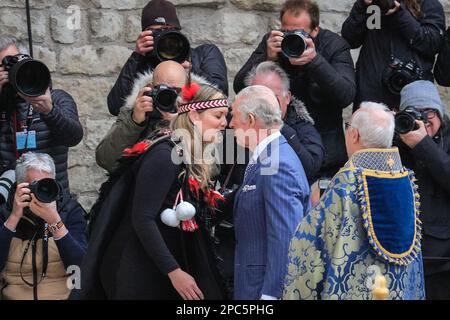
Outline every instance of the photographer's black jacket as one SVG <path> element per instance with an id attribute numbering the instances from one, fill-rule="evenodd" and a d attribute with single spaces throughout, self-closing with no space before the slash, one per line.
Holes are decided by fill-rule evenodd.
<path id="1" fill-rule="evenodd" d="M 361 47 L 360 54 L 356 66 L 356 79 L 358 90 L 355 102 L 355 108 L 363 101 L 383 102 L 391 108 L 399 108 L 400 96 L 391 94 L 383 83 L 383 74 L 390 62 L 391 48 L 391 40 L 392 40 L 394 55 L 406 63 L 414 58 L 425 73 L 425 80 L 433 81 L 432 71 L 436 55 L 442 45 L 443 33 L 445 29 L 445 18 L 443 8 L 438 0 L 421 0 L 422 19 L 417 21 L 401 0 L 401 9 L 392 15 L 381 17 L 381 30 L 368 30 L 367 25 L 368 16 L 366 12 L 367 8 L 363 0 L 357 0 L 349 16 L 342 26 L 342 35 L 349 43 L 353 49 Z"/>
<path id="2" fill-rule="evenodd" d="M 155 59 L 151 59 L 144 57 L 134 51 L 123 68 L 114 86 L 109 93 L 107 100 L 109 112 L 113 115 L 117 116 L 121 107 L 124 105 L 126 97 L 130 95 L 134 82 L 139 75 L 153 70 L 159 62 Z M 205 44 L 192 49 L 191 54 L 192 72 L 203 77 L 215 85 L 228 96 L 228 89 L 227 70 L 224 58 L 221 52 L 215 45 L 209 44 Z"/>
<path id="3" fill-rule="evenodd" d="M 334 175 L 337 171 L 347 160 L 342 123 L 342 110 L 353 102 L 356 91 L 354 66 L 350 52 L 350 48 L 346 41 L 337 34 L 322 28 L 314 41 L 318 55 L 312 62 L 303 67 L 293 66 L 280 59 L 280 64 L 288 74 L 291 80 L 291 90 L 294 96 L 303 101 L 315 122 L 315 126 L 321 135 L 325 151 L 325 160 L 320 173 L 326 175 Z M 251 69 L 266 60 L 267 54 L 267 34 L 234 79 L 234 89 L 237 94 L 245 87 L 244 82 L 245 78 Z"/>
<path id="4" fill-rule="evenodd" d="M 450 26 L 446 32 L 446 38 L 444 43 L 438 56 L 434 71 L 437 83 L 443 86 L 450 87 Z"/>
<path id="5" fill-rule="evenodd" d="M 423 223 L 423 230 L 422 249 L 424 260 L 424 267 L 425 275 L 429 275 L 434 273 L 450 270 L 450 263 L 439 262 L 431 262 L 426 258 L 431 257 L 445 257 L 450 258 L 450 121 L 446 120 L 444 123 L 441 130 L 437 136 L 433 138 L 426 136 L 415 148 L 411 149 L 402 143 L 398 143 L 403 164 L 408 168 L 414 170 L 417 180 L 421 203 L 420 208 L 421 214 L 420 218 Z"/>
<path id="6" fill-rule="evenodd" d="M 81 123 L 79 122 L 76 104 L 72 97 L 66 92 L 62 90 L 52 90 L 51 94 L 54 107 L 48 115 L 41 115 L 35 109 L 33 112 L 33 121 L 29 130 L 36 130 L 36 135 L 37 149 L 28 150 L 30 151 L 49 154 L 53 158 L 56 168 L 56 179 L 66 191 L 69 191 L 68 170 L 68 148 L 75 146 L 83 139 L 83 129 Z M 6 112 L 5 119 L 0 119 L 0 172 L 15 166 L 16 157 L 15 132 L 13 116 L 14 109 L 17 113 L 17 119 L 26 119 L 29 104 L 25 102 L 18 102 L 11 106 L 6 104 L 13 104 L 10 99 L 0 95 L 0 115 L 2 110 L 13 110 Z"/>

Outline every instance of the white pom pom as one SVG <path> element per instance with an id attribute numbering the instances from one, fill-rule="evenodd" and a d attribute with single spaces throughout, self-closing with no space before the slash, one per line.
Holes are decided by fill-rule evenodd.
<path id="1" fill-rule="evenodd" d="M 178 227 L 178 226 L 180 222 L 178 218 L 177 220 L 177 216 L 175 210 L 168 208 L 170 209 L 165 209 L 161 214 L 161 221 L 168 226 L 173 227 Z"/>
<path id="2" fill-rule="evenodd" d="M 196 212 L 196 211 L 195 207 L 190 203 L 185 201 L 180 203 L 179 203 L 176 208 L 176 217 L 181 221 L 187 221 L 191 219 L 195 216 Z"/>

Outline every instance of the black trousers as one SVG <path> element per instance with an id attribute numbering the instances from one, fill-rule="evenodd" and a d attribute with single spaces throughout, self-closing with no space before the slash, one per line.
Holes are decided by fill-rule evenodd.
<path id="1" fill-rule="evenodd" d="M 426 297 L 427 300 L 450 300 L 450 271 L 446 271 L 434 274 L 425 277 L 425 281 Z"/>

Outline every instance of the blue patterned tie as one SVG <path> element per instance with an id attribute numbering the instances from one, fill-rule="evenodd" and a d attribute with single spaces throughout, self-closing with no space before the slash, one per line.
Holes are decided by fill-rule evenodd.
<path id="1" fill-rule="evenodd" d="M 254 163 L 249 163 L 246 168 L 244 175 L 244 180 L 246 180 L 247 176 L 250 171 L 255 165 Z"/>

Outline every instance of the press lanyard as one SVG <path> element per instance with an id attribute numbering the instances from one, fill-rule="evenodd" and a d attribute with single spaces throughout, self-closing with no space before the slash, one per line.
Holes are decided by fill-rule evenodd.
<path id="1" fill-rule="evenodd" d="M 31 104 L 29 104 L 27 113 L 27 117 L 25 122 L 24 124 L 21 120 L 22 125 L 20 127 L 20 132 L 26 133 L 25 134 L 25 141 L 24 150 L 20 153 L 17 147 L 17 140 L 16 135 L 18 131 L 17 124 L 17 114 L 16 110 L 13 114 L 14 132 L 13 137 L 15 146 L 16 154 L 16 159 L 19 159 L 21 154 L 27 152 L 28 150 L 28 141 L 29 133 L 33 120 L 33 108 Z"/>

